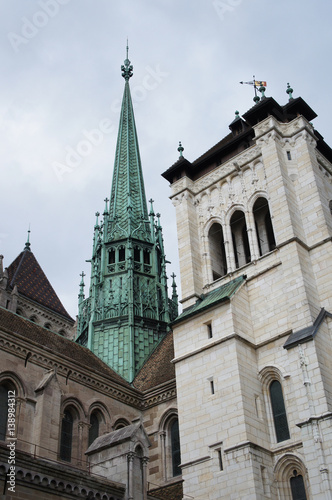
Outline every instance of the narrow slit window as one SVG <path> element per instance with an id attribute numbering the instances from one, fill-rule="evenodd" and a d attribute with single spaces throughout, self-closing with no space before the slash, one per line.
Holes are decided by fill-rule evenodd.
<path id="1" fill-rule="evenodd" d="M 212 324 L 210 323 L 208 324 L 207 325 L 208 337 L 209 339 L 213 337 Z"/>
<path id="2" fill-rule="evenodd" d="M 287 159 L 290 160 L 292 159 L 291 154 L 291 152 L 289 151 L 287 151 Z"/>
<path id="3" fill-rule="evenodd" d="M 210 380 L 210 386 L 211 394 L 214 395 L 215 393 L 214 381 L 212 380 Z"/>
<path id="4" fill-rule="evenodd" d="M 217 452 L 218 462 L 219 466 L 219 470 L 222 471 L 223 471 L 223 465 L 222 454 L 221 449 L 218 449 Z"/>

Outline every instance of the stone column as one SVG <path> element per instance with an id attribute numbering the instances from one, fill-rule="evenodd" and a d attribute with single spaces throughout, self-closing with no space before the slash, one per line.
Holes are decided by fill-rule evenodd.
<path id="1" fill-rule="evenodd" d="M 143 500 L 147 500 L 147 465 L 149 461 L 149 458 L 147 457 L 143 457 L 141 461 L 142 461 L 142 472 L 143 490 Z"/>
<path id="2" fill-rule="evenodd" d="M 258 234 L 256 235 L 255 223 L 253 215 L 249 210 L 246 214 L 247 226 L 247 231 L 248 237 L 251 256 L 251 261 L 256 261 L 259 257 L 260 256 L 257 238 L 260 236 Z"/>
<path id="3" fill-rule="evenodd" d="M 167 478 L 166 456 L 166 448 L 165 443 L 166 437 L 166 433 L 167 432 L 163 431 L 159 433 L 160 437 L 161 449 L 162 465 L 163 479 L 166 480 Z"/>
<path id="4" fill-rule="evenodd" d="M 229 224 L 222 225 L 222 226 L 225 237 L 225 242 L 224 240 L 225 246 L 226 257 L 227 263 L 228 273 L 232 272 L 236 269 L 234 253 L 232 236 L 231 229 Z"/>
<path id="5" fill-rule="evenodd" d="M 134 458 L 135 454 L 133 452 L 129 452 L 127 455 L 128 471 L 128 486 L 127 484 L 128 490 L 128 500 L 134 500 L 133 481 L 134 477 L 133 470 Z"/>

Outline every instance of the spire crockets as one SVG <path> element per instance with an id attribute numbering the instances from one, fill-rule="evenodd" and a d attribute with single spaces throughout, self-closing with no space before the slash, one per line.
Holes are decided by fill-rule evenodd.
<path id="1" fill-rule="evenodd" d="M 133 67 L 128 58 L 128 44 L 127 47 L 127 56 L 121 68 L 123 77 L 125 78 L 125 87 L 121 110 L 119 127 L 116 150 L 110 204 L 110 218 L 114 220 L 115 224 L 113 228 L 119 236 L 127 237 L 131 233 L 135 231 L 139 233 L 144 237 L 149 230 L 147 225 L 148 217 L 144 185 L 138 141 L 129 84 L 129 80 L 133 74 Z"/>
<path id="2" fill-rule="evenodd" d="M 89 297 L 84 299 L 83 276 L 80 286 L 77 342 L 85 345 L 122 376 L 131 382 L 148 357 L 168 331 L 168 322 L 177 316 L 177 295 L 173 284 L 172 300 L 168 298 L 166 269 L 166 260 L 159 214 L 155 215 L 152 203 L 148 215 L 140 156 L 129 84 L 133 69 L 128 57 L 128 44 L 127 56 L 121 68 L 125 83 L 119 127 L 110 200 L 105 199 L 105 207 L 102 220 L 97 217 L 94 228 Z"/>

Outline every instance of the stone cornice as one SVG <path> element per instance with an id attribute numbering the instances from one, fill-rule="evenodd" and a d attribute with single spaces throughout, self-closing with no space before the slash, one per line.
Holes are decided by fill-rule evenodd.
<path id="1" fill-rule="evenodd" d="M 142 410 L 156 405 L 163 402 L 176 398 L 176 385 L 174 379 L 150 390 L 143 393 L 137 389 L 123 386 L 119 382 L 110 380 L 103 374 L 98 374 L 85 366 L 62 355 L 61 357 L 52 352 L 47 348 L 41 347 L 35 342 L 29 340 L 29 342 L 22 336 L 14 332 L 7 332 L 3 327 L 0 331 L 0 348 L 24 360 L 31 351 L 28 363 L 33 363 L 48 370 L 55 369 L 58 375 L 73 380 L 77 383 L 83 384 L 121 402 Z M 10 333 L 10 340 L 8 337 L 8 333 Z"/>
<path id="2" fill-rule="evenodd" d="M 306 420 L 296 424 L 300 428 L 311 424 L 314 422 L 318 423 L 317 422 L 325 420 L 332 420 L 332 412 L 327 412 L 317 416 L 312 416 L 310 417 Z"/>
<path id="3" fill-rule="evenodd" d="M 144 409 L 152 407 L 164 402 L 171 400 L 176 398 L 177 393 L 176 392 L 176 383 L 175 379 L 170 380 L 172 381 L 168 381 L 150 390 L 144 392 L 142 404 Z"/>

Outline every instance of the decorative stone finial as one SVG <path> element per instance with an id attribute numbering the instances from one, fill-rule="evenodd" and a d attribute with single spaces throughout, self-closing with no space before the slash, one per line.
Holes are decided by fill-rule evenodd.
<path id="1" fill-rule="evenodd" d="M 287 83 L 287 87 L 286 92 L 289 96 L 289 101 L 293 99 L 292 93 L 293 95 L 293 89 L 291 88 L 289 83 Z"/>
<path id="2" fill-rule="evenodd" d="M 104 216 L 108 214 L 108 205 L 109 199 L 107 197 L 104 199 L 105 205 L 105 207 L 103 215 L 104 215 Z"/>
<path id="3" fill-rule="evenodd" d="M 131 64 L 131 62 L 128 57 L 128 53 L 129 49 L 128 44 L 128 40 L 127 38 L 126 54 L 126 58 L 124 62 L 124 65 L 121 66 L 122 75 L 125 79 L 127 82 L 133 75 L 133 67 Z"/>
<path id="4" fill-rule="evenodd" d="M 183 147 L 181 143 L 181 141 L 179 141 L 179 147 L 176 149 L 178 150 L 180 155 L 179 157 L 181 158 L 183 155 L 184 148 Z"/>
<path id="5" fill-rule="evenodd" d="M 156 215 L 154 213 L 153 202 L 155 201 L 151 198 L 149 201 L 150 205 L 150 211 L 149 215 L 152 216 Z"/>

